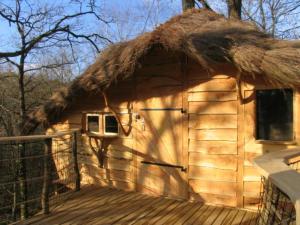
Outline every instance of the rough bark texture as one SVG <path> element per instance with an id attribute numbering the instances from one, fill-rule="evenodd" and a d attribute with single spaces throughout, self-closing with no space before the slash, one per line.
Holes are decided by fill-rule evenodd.
<path id="1" fill-rule="evenodd" d="M 187 10 L 188 9 L 196 7 L 195 6 L 195 1 L 193 0 L 182 0 L 182 7 L 183 11 Z"/>
<path id="2" fill-rule="evenodd" d="M 242 4 L 242 0 L 227 0 L 228 8 L 228 14 L 229 18 L 232 18 L 241 19 L 241 12 Z"/>

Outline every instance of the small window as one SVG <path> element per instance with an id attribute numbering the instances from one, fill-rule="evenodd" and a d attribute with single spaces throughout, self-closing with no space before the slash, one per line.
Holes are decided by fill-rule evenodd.
<path id="1" fill-rule="evenodd" d="M 87 131 L 93 133 L 99 133 L 100 129 L 99 128 L 99 115 L 87 115 Z"/>
<path id="2" fill-rule="evenodd" d="M 104 134 L 114 135 L 115 133 L 115 135 L 119 133 L 118 121 L 117 120 L 115 116 L 111 115 L 104 115 Z"/>
<path id="3" fill-rule="evenodd" d="M 294 137 L 293 136 L 293 91 L 290 89 L 279 90 L 278 88 L 273 90 L 260 90 L 256 91 L 256 138 L 259 140 L 285 141 L 292 141 Z"/>

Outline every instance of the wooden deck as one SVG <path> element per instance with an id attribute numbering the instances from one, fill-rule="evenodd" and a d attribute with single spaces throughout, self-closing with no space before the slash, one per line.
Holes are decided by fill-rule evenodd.
<path id="1" fill-rule="evenodd" d="M 93 186 L 83 188 L 80 192 L 74 193 L 59 205 L 51 209 L 51 213 L 47 216 L 41 215 L 37 215 L 26 221 L 18 224 L 94 224 L 122 224 L 126 225 L 133 224 L 157 224 L 163 225 L 170 224 L 175 225 L 184 224 L 231 225 L 231 224 L 240 225 L 251 225 L 255 224 L 256 214 L 245 210 L 207 205 L 182 201 L 173 200 L 159 197 L 152 197 L 133 192 L 128 192 L 107 188 L 101 188 Z"/>

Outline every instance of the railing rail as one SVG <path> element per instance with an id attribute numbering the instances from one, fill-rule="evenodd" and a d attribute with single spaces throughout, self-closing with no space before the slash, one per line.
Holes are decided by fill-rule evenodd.
<path id="1" fill-rule="evenodd" d="M 300 155 L 300 149 L 295 149 L 293 150 L 285 150 L 263 155 L 254 159 L 254 163 L 263 177 L 262 203 L 262 207 L 260 211 L 260 215 L 258 223 L 263 224 L 277 224 L 274 222 L 276 218 L 284 219 L 283 217 L 287 215 L 287 210 L 291 205 L 294 206 L 290 211 L 289 216 L 291 218 L 286 218 L 285 224 L 289 224 L 294 218 L 297 225 L 300 225 L 300 173 L 297 172 L 299 159 Z M 270 217 L 266 220 L 264 218 L 265 216 Z M 268 221 L 264 223 L 263 221 Z"/>
<path id="2" fill-rule="evenodd" d="M 80 177 L 77 156 L 77 134 L 79 130 L 73 129 L 65 132 L 61 132 L 49 135 L 15 136 L 17 137 L 0 137 L 0 224 L 10 223 L 20 219 L 22 220 L 35 213 L 41 210 L 45 214 L 50 213 L 50 205 L 56 203 L 54 202 L 69 190 L 80 191 Z"/>

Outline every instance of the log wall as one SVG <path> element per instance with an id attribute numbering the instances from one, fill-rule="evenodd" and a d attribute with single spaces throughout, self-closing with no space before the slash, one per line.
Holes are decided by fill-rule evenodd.
<path id="1" fill-rule="evenodd" d="M 225 66 L 221 67 L 212 74 L 204 70 L 195 62 L 191 60 L 184 66 L 177 62 L 178 58 L 156 53 L 143 61 L 143 66 L 136 74 L 146 82 L 137 84 L 140 80 L 136 79 L 120 82 L 117 86 L 110 88 L 109 99 L 114 108 L 119 114 L 125 127 L 133 129 L 128 137 L 121 133 L 119 138 L 111 139 L 105 153 L 104 168 L 99 168 L 99 161 L 93 150 L 97 149 L 97 142 L 86 135 L 82 135 L 78 140 L 79 162 L 83 183 L 91 183 L 106 185 L 125 190 L 136 190 L 151 193 L 161 193 L 160 189 L 171 192 L 163 183 L 176 178 L 177 174 L 174 169 L 161 170 L 154 166 L 148 166 L 150 173 L 145 175 L 145 169 L 141 167 L 141 162 L 146 156 L 141 157 L 145 152 L 139 138 L 142 130 L 151 133 L 148 127 L 144 127 L 140 122 L 134 118 L 139 109 L 144 107 L 162 108 L 167 106 L 168 102 L 172 101 L 172 106 L 181 107 L 187 111 L 182 116 L 182 140 L 183 158 L 181 162 L 187 169 L 186 175 L 179 173 L 184 186 L 183 190 L 177 190 L 177 193 L 186 191 L 188 199 L 218 204 L 256 209 L 258 200 L 260 185 L 260 176 L 254 167 L 252 161 L 254 157 L 269 152 L 297 146 L 299 142 L 300 130 L 299 110 L 300 100 L 299 90 L 295 95 L 295 143 L 276 143 L 266 142 L 262 143 L 255 140 L 255 105 L 253 97 L 254 88 L 266 88 L 262 81 L 243 81 L 241 87 L 242 97 L 251 99 L 246 104 L 241 104 L 236 84 L 235 76 L 238 72 Z M 82 116 L 84 112 L 93 112 L 108 111 L 103 104 L 103 97 L 96 94 L 92 96 L 85 96 L 76 103 L 66 114 L 61 123 L 52 126 L 49 132 L 57 130 L 67 130 L 71 128 L 82 128 Z M 175 89 L 179 91 L 178 96 L 173 94 Z M 149 93 L 156 93 L 155 96 L 148 96 Z M 182 78 L 182 88 L 178 83 Z M 151 150 L 147 149 L 152 158 Z M 143 103 L 143 99 L 148 101 Z"/>
<path id="2" fill-rule="evenodd" d="M 189 83 L 188 96 L 188 105 L 189 121 L 188 125 L 189 131 L 189 173 L 189 185 L 190 199 L 198 200 L 218 204 L 223 204 L 233 206 L 237 206 L 237 171 L 238 167 L 237 134 L 237 123 L 238 105 L 235 79 L 229 76 L 227 71 L 223 71 L 210 75 L 194 62 L 188 63 L 188 79 Z"/>

